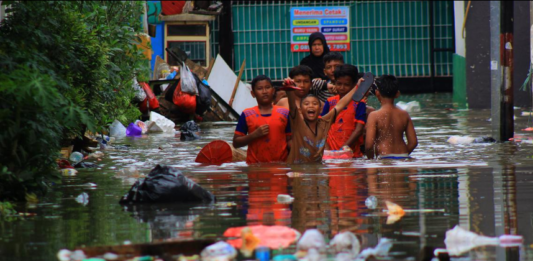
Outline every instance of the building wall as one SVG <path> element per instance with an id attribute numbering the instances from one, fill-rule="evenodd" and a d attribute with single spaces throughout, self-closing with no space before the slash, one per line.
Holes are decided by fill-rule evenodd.
<path id="1" fill-rule="evenodd" d="M 472 1 L 468 15 L 466 26 L 466 75 L 467 99 L 469 108 L 491 108 L 491 86 L 490 63 L 490 16 L 489 1 Z M 531 106 L 531 90 L 521 92 L 520 88 L 527 76 L 530 66 L 530 41 L 529 37 L 530 33 L 529 26 L 530 22 L 529 5 L 529 1 L 514 1 L 514 44 L 513 49 L 514 55 L 514 73 L 513 77 L 514 99 L 514 105 L 524 107 Z"/>
<path id="2" fill-rule="evenodd" d="M 345 62 L 358 66 L 360 71 L 370 71 L 376 75 L 391 74 L 402 77 L 430 77 L 429 5 L 427 1 L 337 1 L 319 2 L 297 1 L 293 2 L 285 1 L 234 1 L 232 10 L 233 16 L 233 28 L 235 40 L 235 63 L 239 64 L 246 58 L 246 66 L 243 76 L 244 80 L 249 81 L 257 75 L 264 74 L 275 80 L 280 80 L 287 76 L 290 69 L 309 53 L 290 52 L 290 8 L 298 6 L 350 6 L 350 14 L 351 51 L 343 52 Z M 453 48 L 453 1 L 435 1 L 434 5 L 435 37 L 435 48 Z M 435 54 L 436 68 L 436 76 L 452 76 L 452 52 L 439 52 Z"/>

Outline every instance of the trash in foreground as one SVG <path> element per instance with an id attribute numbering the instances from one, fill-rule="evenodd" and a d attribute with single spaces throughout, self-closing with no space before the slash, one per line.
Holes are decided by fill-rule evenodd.
<path id="1" fill-rule="evenodd" d="M 152 169 L 146 178 L 141 178 L 135 182 L 129 191 L 121 198 L 120 204 L 135 203 L 151 203 L 176 202 L 185 203 L 214 202 L 216 199 L 213 194 L 185 176 L 178 169 L 168 166 L 162 166 L 158 165 L 153 169 Z"/>
<path id="2" fill-rule="evenodd" d="M 444 242 L 449 255 L 452 256 L 458 256 L 471 250 L 478 247 L 485 246 L 515 247 L 520 246 L 523 242 L 523 237 L 519 235 L 502 235 L 498 237 L 492 237 L 482 236 L 470 231 L 464 229 L 457 225 L 452 229 L 447 231 Z"/>

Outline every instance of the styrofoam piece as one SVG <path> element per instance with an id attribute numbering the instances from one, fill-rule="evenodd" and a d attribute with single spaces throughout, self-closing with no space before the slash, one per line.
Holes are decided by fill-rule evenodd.
<path id="1" fill-rule="evenodd" d="M 150 111 L 150 121 L 155 123 L 149 128 L 149 132 L 173 132 L 175 126 L 174 122 L 173 122 L 162 115 L 152 111 L 151 113 Z"/>

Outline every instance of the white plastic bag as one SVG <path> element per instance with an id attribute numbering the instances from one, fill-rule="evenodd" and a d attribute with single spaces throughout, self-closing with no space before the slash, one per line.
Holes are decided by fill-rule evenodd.
<path id="1" fill-rule="evenodd" d="M 182 67 L 180 70 L 180 74 L 181 88 L 182 92 L 184 92 L 192 95 L 196 95 L 198 92 L 196 81 L 192 73 L 188 67 L 184 62 L 182 65 Z"/>
<path id="2" fill-rule="evenodd" d="M 110 125 L 110 132 L 109 132 L 111 137 L 121 138 L 126 136 L 126 128 L 122 123 L 117 120 L 113 120 L 115 121 Z"/>
<path id="3" fill-rule="evenodd" d="M 173 122 L 162 115 L 152 111 L 151 113 L 150 111 L 150 121 L 155 123 L 151 124 L 146 124 L 149 125 L 153 125 L 147 130 L 150 132 L 173 132 L 175 126 L 174 122 Z"/>
<path id="4" fill-rule="evenodd" d="M 144 90 L 140 85 L 136 77 L 134 77 L 132 85 L 132 87 L 135 91 L 135 101 L 140 102 L 144 101 L 145 100 L 147 96 L 145 91 Z"/>

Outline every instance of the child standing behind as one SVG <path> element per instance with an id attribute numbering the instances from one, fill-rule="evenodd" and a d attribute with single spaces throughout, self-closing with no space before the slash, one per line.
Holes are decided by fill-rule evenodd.
<path id="1" fill-rule="evenodd" d="M 345 63 L 342 54 L 337 52 L 332 52 L 325 54 L 323 59 L 325 65 L 324 69 L 324 73 L 329 80 L 313 79 L 311 88 L 310 92 L 318 97 L 322 102 L 326 102 L 327 99 L 337 94 L 334 84 L 335 79 L 334 72 L 337 67 Z"/>
<path id="2" fill-rule="evenodd" d="M 290 127 L 288 124 L 288 119 L 289 111 L 285 108 L 280 107 L 272 104 L 274 97 L 274 88 L 270 80 L 267 76 L 261 75 L 253 79 L 252 84 L 252 96 L 256 98 L 258 105 L 254 107 L 245 109 L 239 119 L 235 132 L 233 140 L 233 147 L 238 148 L 248 145 L 246 162 L 249 164 L 265 162 L 282 162 L 287 159 L 288 151 L 287 141 L 290 137 Z"/>
<path id="3" fill-rule="evenodd" d="M 327 142 L 327 149 L 334 150 L 338 150 L 347 145 L 352 149 L 354 158 L 362 157 L 363 155 L 360 149 L 364 142 L 363 138 L 364 126 L 366 123 L 366 102 L 357 102 L 350 100 L 348 106 L 339 110 L 338 115 L 336 119 L 328 133 Z M 334 72 L 335 84 L 338 95 L 327 99 L 321 115 L 327 114 L 335 105 L 353 89 L 355 89 L 355 85 L 360 78 L 359 73 L 356 67 L 352 65 L 342 64 Z"/>
<path id="4" fill-rule="evenodd" d="M 381 104 L 381 108 L 369 114 L 366 130 L 366 139 L 365 144 L 366 154 L 369 159 L 376 157 L 383 159 L 387 158 L 392 159 L 396 159 L 409 158 L 409 154 L 415 149 L 418 143 L 416 134 L 412 120 L 407 112 L 396 107 L 394 101 L 400 94 L 396 77 L 389 75 L 383 75 L 376 82 L 377 86 L 376 95 Z M 407 139 L 407 145 L 403 138 L 404 132 Z"/>
<path id="5" fill-rule="evenodd" d="M 321 102 L 315 95 L 309 94 L 300 100 L 300 108 L 297 107 L 295 93 L 291 89 L 287 89 L 287 94 L 289 102 L 289 114 L 291 122 L 291 127 L 293 131 L 292 146 L 287 161 L 289 163 L 298 163 L 321 162 L 325 146 L 327 134 L 333 122 L 335 121 L 338 111 L 342 110 L 351 100 L 351 98 L 355 92 L 356 88 L 351 89 L 343 98 L 339 100 L 335 107 L 322 117 L 318 118 L 321 111 Z M 360 79 L 358 83 L 359 84 L 363 79 Z"/>

